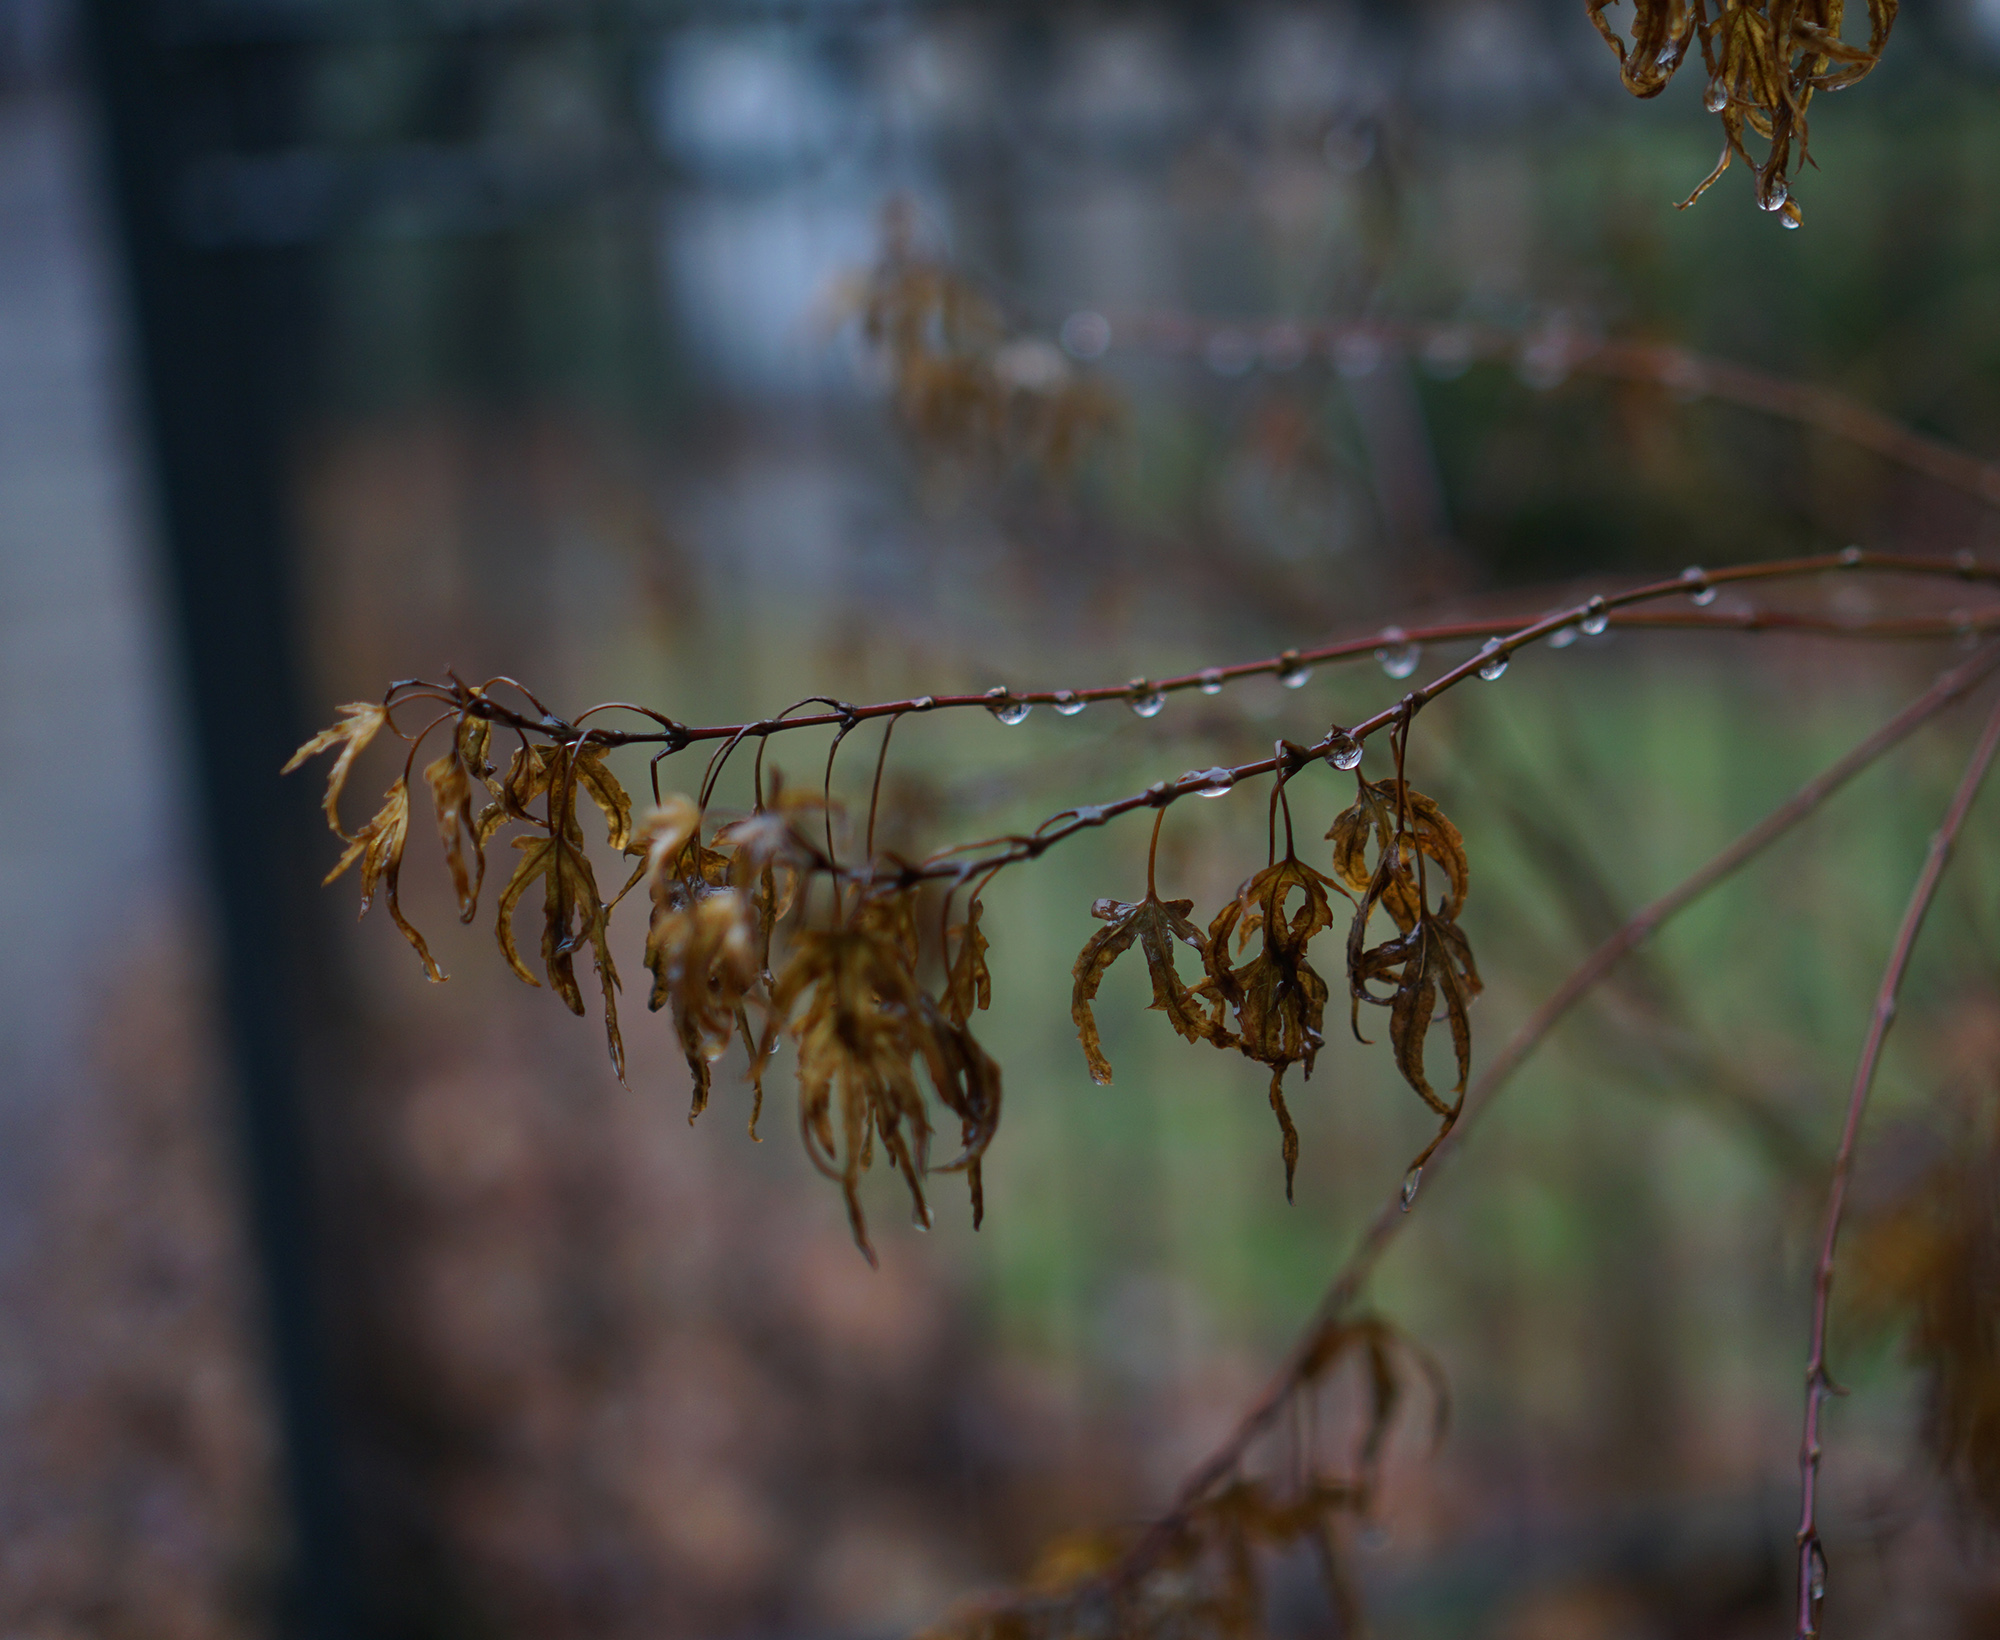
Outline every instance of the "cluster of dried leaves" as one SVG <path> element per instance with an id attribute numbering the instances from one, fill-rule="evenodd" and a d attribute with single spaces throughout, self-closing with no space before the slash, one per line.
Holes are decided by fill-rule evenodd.
<path id="1" fill-rule="evenodd" d="M 1333 894 L 1351 902 L 1345 953 L 1353 1034 L 1361 1041 L 1360 1008 L 1365 1003 L 1388 1009 L 1390 1041 L 1399 1072 L 1441 1119 L 1440 1133 L 1412 1165 L 1419 1169 L 1458 1118 L 1472 1060 L 1469 1004 L 1481 987 L 1468 940 L 1458 922 L 1471 878 L 1463 839 L 1435 802 L 1398 777 L 1372 782 L 1357 773 L 1357 798 L 1326 833 L 1333 846 L 1330 875 L 1298 858 L 1282 783 L 1272 800 L 1285 806 L 1286 852 L 1273 856 L 1212 918 L 1205 932 L 1192 921 L 1193 901 L 1159 899 L 1149 857 L 1147 894 L 1136 904 L 1100 898 L 1091 912 L 1107 924 L 1086 943 L 1073 966 L 1072 1013 L 1094 1081 L 1113 1080 L 1092 1008 L 1102 980 L 1116 958 L 1137 943 L 1146 959 L 1156 1009 L 1188 1040 L 1234 1050 L 1272 1070 L 1268 1096 L 1280 1129 L 1288 1199 L 1293 1188 L 1299 1140 L 1282 1091 L 1285 1072 L 1296 1063 L 1309 1080 L 1323 1037 L 1329 986 L 1308 958 L 1312 939 L 1334 925 Z M 1448 1095 L 1440 1096 L 1426 1074 L 1426 1039 L 1442 998 L 1458 1072 Z M 1176 942 L 1199 955 L 1204 977 L 1190 987 L 1175 969 Z M 1396 932 L 1371 945 L 1371 928 L 1377 911 L 1388 914 Z"/>
<path id="2" fill-rule="evenodd" d="M 1021 460 L 1058 474 L 1070 469 L 1091 439 L 1115 425 L 1121 408 L 1116 397 L 1094 377 L 1078 372 L 1059 348 L 1039 336 L 1010 334 L 997 307 L 964 274 L 917 248 L 913 211 L 906 200 L 893 200 L 884 212 L 882 255 L 873 269 L 838 290 L 833 307 L 841 320 L 858 319 L 863 337 L 887 366 L 897 412 L 904 426 L 929 448 L 1006 463 Z"/>
<path id="3" fill-rule="evenodd" d="M 1752 171 L 1759 205 L 1796 228 L 1803 214 L 1790 193 L 1794 161 L 1809 163 L 1807 109 L 1815 93 L 1842 90 L 1866 76 L 1878 64 L 1896 17 L 1899 0 L 1867 0 L 1869 31 L 1865 47 L 1844 40 L 1845 0 L 1633 0 L 1629 47 L 1603 15 L 1617 0 L 1584 0 L 1590 19 L 1620 58 L 1623 83 L 1636 96 L 1649 99 L 1663 91 L 1694 46 L 1698 46 L 1708 76 L 1704 102 L 1722 123 L 1725 145 L 1716 166 L 1682 205 L 1691 205 L 1739 156 Z M 1761 163 L 1745 147 L 1746 130 L 1767 144 Z"/>
<path id="4" fill-rule="evenodd" d="M 1339 1635 L 1360 1633 L 1362 1614 L 1346 1569 L 1346 1536 L 1376 1511 L 1384 1451 L 1408 1401 L 1412 1369 L 1427 1383 L 1433 1410 L 1432 1442 L 1441 1441 L 1450 1412 L 1443 1373 L 1434 1359 L 1379 1317 L 1359 1316 L 1320 1329 L 1297 1365 L 1282 1455 L 1266 1472 L 1233 1469 L 1148 1530 L 1087 1531 L 1052 1543 L 1019 1591 L 967 1605 L 924 1640 L 1066 1640 L 1085 1635 L 1113 1635 L 1129 1640 L 1206 1635 L 1243 1640 L 1266 1633 L 1274 1571 L 1287 1562 L 1309 1556 Z M 1357 1439 L 1342 1464 L 1327 1463 L 1320 1425 L 1324 1405 L 1349 1371 L 1359 1380 L 1363 1405 Z"/>
<path id="5" fill-rule="evenodd" d="M 520 743 L 504 775 L 488 761 L 493 704 L 482 689 L 457 684 L 447 710 L 416 736 L 379 812 L 356 833 L 346 831 L 337 805 L 358 755 L 392 724 L 389 706 L 358 702 L 296 752 L 286 773 L 318 753 L 335 752 L 324 803 L 329 825 L 348 844 L 328 883 L 360 862 L 364 914 L 378 891 L 433 981 L 445 977 L 399 903 L 399 878 L 409 829 L 411 770 L 429 732 L 449 724 L 449 749 L 423 770 L 464 921 L 475 918 L 490 842 L 510 822 L 527 828 L 511 842 L 520 855 L 497 903 L 496 937 L 509 966 L 530 986 L 544 983 L 521 957 L 513 924 L 524 898 L 539 887 L 542 905 L 541 975 L 574 1014 L 586 1012 L 574 958 L 587 947 L 595 967 L 612 1061 L 621 1079 L 627 1067 L 616 1005 L 620 982 L 607 937 L 613 909 L 642 883 L 651 906 L 644 960 L 654 976 L 648 1007 L 669 1011 L 693 1081 L 691 1120 L 707 1106 L 714 1062 L 740 1037 L 755 1095 L 749 1128 L 755 1138 L 764 1073 L 785 1033 L 797 1046 L 801 1133 L 812 1161 L 842 1186 L 857 1243 L 873 1262 L 857 1187 L 879 1146 L 907 1183 L 918 1222 L 931 1222 L 922 1179 L 931 1170 L 967 1174 L 976 1226 L 983 1212 L 980 1161 L 999 1123 L 1001 1071 L 968 1028 L 971 1015 L 991 1002 L 977 896 L 963 924 L 945 931 L 945 980 L 935 997 L 919 980 L 918 879 L 905 872 L 844 878 L 808 833 L 824 801 L 785 790 L 777 779 L 751 815 L 717 826 L 704 841 L 703 809 L 690 797 L 669 794 L 635 822 L 632 800 L 606 763 L 607 746 L 596 738 Z M 578 806 L 586 800 L 602 812 L 607 847 L 637 860 L 622 890 L 607 900 L 590 862 Z M 960 1120 L 962 1154 L 936 1168 L 928 1160 L 933 1131 L 918 1068 L 938 1101 Z M 803 924 L 805 888 L 818 875 L 835 884 L 830 915 L 813 927 Z M 785 958 L 773 969 L 774 936 L 786 928 Z M 489 799 L 475 814 L 475 787 Z"/>

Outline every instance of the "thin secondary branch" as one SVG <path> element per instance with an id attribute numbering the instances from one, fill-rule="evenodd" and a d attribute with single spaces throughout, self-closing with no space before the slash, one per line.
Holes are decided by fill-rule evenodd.
<path id="1" fill-rule="evenodd" d="M 1804 1425 L 1800 1456 L 1802 1503 L 1798 1538 L 1798 1598 L 1796 1635 L 1802 1640 L 1816 1637 L 1825 1577 L 1825 1561 L 1817 1524 L 1817 1482 L 1821 1456 L 1820 1413 L 1827 1395 L 1839 1393 L 1826 1366 L 1827 1328 L 1837 1242 L 1860 1130 L 1886 1038 L 1913 950 L 1962 828 L 2000 744 L 2000 706 L 1997 702 L 1929 849 L 1886 964 L 1855 1073 L 1833 1169 L 1815 1273 Z"/>
<path id="2" fill-rule="evenodd" d="M 1520 362 L 1549 384 L 1575 374 L 1646 383 L 1688 400 L 1710 398 L 1812 428 L 1993 505 L 2000 505 L 2000 465 L 1910 428 L 1842 394 L 1675 347 L 1598 338 L 1557 323 L 1532 331 L 1449 323 L 1402 323 L 1373 320 L 1327 325 L 1260 324 L 1254 327 L 1169 314 L 1118 318 L 1111 323 L 1114 342 L 1169 351 L 1204 352 L 1216 336 L 1257 330 L 1294 358 L 1316 352 L 1347 373 L 1366 375 L 1385 352 L 1406 352 L 1454 373 L 1476 362 Z"/>
<path id="3" fill-rule="evenodd" d="M 663 722 L 659 731 L 590 730 L 590 739 L 608 747 L 660 744 L 675 752 L 695 742 L 757 740 L 799 729 L 849 726 L 880 717 L 955 709 L 1130 701 L 1139 696 L 1212 689 L 1244 678 L 1353 659 L 1387 648 L 1497 639 L 1506 653 L 1587 618 L 1603 617 L 1607 625 L 1749 632 L 1792 630 L 1837 636 L 1894 639 L 1961 636 L 2000 627 L 2000 610 L 1989 608 L 1878 621 L 1851 621 L 1783 611 L 1687 609 L 1662 613 L 1637 608 L 1742 583 L 1798 579 L 1840 571 L 1875 572 L 2000 586 L 2000 566 L 1983 563 L 1968 551 L 1944 558 L 1848 550 L 1708 570 L 1692 569 L 1675 578 L 1641 584 L 1535 618 L 1502 616 L 1382 631 L 1248 662 L 1120 685 L 1023 691 L 1000 687 L 981 693 L 917 696 L 865 705 L 829 701 L 830 711 L 803 714 L 795 707 L 775 717 L 732 725 L 691 726 L 664 719 L 648 709 L 626 708 Z M 450 685 L 408 679 L 391 690 L 419 689 L 465 703 L 474 715 L 523 731 L 575 738 L 576 727 L 535 703 L 539 717 L 518 712 L 454 679 Z M 1475 662 L 1430 687 L 1433 694 L 1477 667 Z"/>
<path id="4" fill-rule="evenodd" d="M 1469 1088 L 1458 1125 L 1433 1154 L 1426 1170 L 1433 1178 L 1455 1153 L 1470 1127 L 1561 1019 L 1599 984 L 1621 960 L 1666 922 L 1806 819 L 1842 787 L 1932 717 L 1964 696 L 2000 667 L 2000 644 L 1990 644 L 1949 674 L 1681 883 L 1640 910 L 1589 954 L 1522 1026 Z M 1251 1443 L 1280 1415 L 1330 1328 L 1339 1324 L 1407 1218 L 1415 1194 L 1406 1183 L 1384 1204 L 1321 1298 L 1312 1318 L 1275 1376 L 1221 1444 L 1184 1482 L 1169 1510 L 1103 1578 L 1109 1586 L 1122 1586 L 1142 1574 L 1169 1544 L 1190 1510 L 1237 1469 Z"/>

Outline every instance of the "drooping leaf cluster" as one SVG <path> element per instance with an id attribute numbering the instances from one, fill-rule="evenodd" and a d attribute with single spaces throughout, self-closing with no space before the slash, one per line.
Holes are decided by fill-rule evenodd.
<path id="1" fill-rule="evenodd" d="M 873 1262 L 858 1187 L 879 1146 L 907 1183 L 919 1222 L 931 1222 L 922 1179 L 930 1171 L 966 1173 L 976 1226 L 983 1215 L 981 1159 L 998 1126 L 1001 1071 L 970 1030 L 972 1013 L 991 1005 L 991 982 L 976 893 L 962 923 L 944 931 L 944 980 L 936 996 L 918 979 L 925 955 L 917 930 L 921 880 L 895 868 L 844 875 L 811 835 L 817 821 L 832 835 L 823 798 L 787 791 L 774 775 L 752 813 L 707 830 L 700 803 L 669 793 L 635 822 L 632 800 L 607 763 L 607 741 L 589 735 L 520 743 L 504 776 L 489 762 L 492 702 L 481 689 L 455 684 L 450 710 L 413 738 L 394 730 L 388 706 L 354 704 L 287 762 L 286 773 L 320 752 L 336 751 L 324 804 L 330 825 L 348 846 L 327 881 L 361 863 L 364 913 L 378 890 L 433 981 L 446 978 L 399 904 L 399 877 L 409 829 L 409 774 L 424 738 L 448 723 L 449 751 L 426 767 L 447 864 L 465 921 L 475 917 L 490 843 L 510 823 L 526 828 L 510 840 L 519 857 L 498 899 L 495 936 L 509 967 L 528 985 L 547 984 L 575 1014 L 587 1011 L 574 960 L 587 947 L 594 963 L 614 1070 L 627 1074 L 609 929 L 615 907 L 642 883 L 650 907 L 644 958 L 653 978 L 648 1007 L 669 1013 L 692 1079 L 691 1121 L 710 1101 L 713 1062 L 741 1040 L 753 1089 L 752 1138 L 762 1103 L 764 1074 L 783 1035 L 797 1046 L 801 1132 L 810 1158 L 841 1185 L 857 1243 Z M 357 833 L 344 829 L 337 804 L 357 758 L 385 728 L 411 744 L 382 809 Z M 605 847 L 637 860 L 623 889 L 609 900 L 601 893 L 578 808 L 587 803 L 602 813 Z M 940 1167 L 929 1163 L 933 1129 L 918 1071 L 960 1125 L 961 1153 Z M 517 944 L 516 917 L 531 891 L 539 889 L 543 915 L 539 978 Z M 831 914 L 806 921 L 807 886 L 818 878 L 833 883 Z M 475 787 L 490 799 L 474 813 Z"/>
<path id="2" fill-rule="evenodd" d="M 1389 1008 L 1391 1040 L 1398 1072 L 1450 1128 L 1463 1097 L 1471 1058 L 1469 1003 L 1481 988 L 1468 941 L 1457 920 L 1470 884 L 1463 838 L 1434 801 L 1395 779 L 1372 784 L 1358 775 L 1359 797 L 1326 834 L 1334 844 L 1331 875 L 1298 858 L 1291 840 L 1287 799 L 1287 851 L 1245 881 L 1202 932 L 1191 920 L 1192 900 L 1161 901 L 1149 880 L 1147 896 L 1135 904 L 1100 898 L 1091 912 L 1108 924 L 1087 942 L 1073 968 L 1072 1014 L 1095 1082 L 1113 1079 L 1091 1006 L 1111 962 L 1137 942 L 1145 956 L 1153 993 L 1150 1009 L 1163 1012 L 1180 1036 L 1238 1052 L 1270 1069 L 1269 1099 L 1280 1130 L 1288 1199 L 1292 1192 L 1300 1141 L 1282 1091 L 1285 1072 L 1296 1063 L 1308 1080 L 1322 1045 L 1329 986 L 1310 961 L 1310 942 L 1334 925 L 1333 893 L 1353 903 L 1345 957 L 1356 1037 L 1362 1002 Z M 1458 1067 L 1448 1100 L 1434 1089 L 1426 1073 L 1425 1040 L 1442 998 Z M 1202 959 L 1203 978 L 1189 987 L 1174 967 L 1175 942 L 1190 946 Z M 1386 911 L 1397 931 L 1379 944 L 1368 944 L 1372 917 Z M 1433 870 L 1442 891 L 1432 900 L 1426 886 Z"/>
<path id="3" fill-rule="evenodd" d="M 1361 1612 L 1347 1567 L 1349 1535 L 1375 1513 L 1384 1451 L 1407 1406 L 1414 1368 L 1431 1393 L 1433 1442 L 1441 1438 L 1450 1413 L 1442 1371 L 1433 1359 L 1380 1317 L 1360 1316 L 1320 1328 L 1299 1366 L 1281 1452 L 1263 1469 L 1240 1464 L 1144 1533 L 1128 1529 L 1079 1533 L 1051 1543 L 1020 1591 L 965 1607 L 926 1635 L 923 1640 L 1072 1640 L 1085 1635 L 1115 1635 L 1134 1640 L 1192 1637 L 1245 1640 L 1268 1633 L 1272 1566 L 1289 1552 L 1307 1550 L 1315 1561 L 1336 1634 L 1360 1633 Z M 1358 1382 L 1362 1405 L 1359 1431 L 1343 1462 L 1329 1463 L 1319 1423 L 1339 1379 L 1350 1373 Z"/>
<path id="4" fill-rule="evenodd" d="M 835 306 L 841 317 L 858 319 L 862 337 L 887 367 L 897 413 L 905 427 L 929 448 L 1005 463 L 1020 459 L 1058 475 L 1072 467 L 1090 441 L 1117 423 L 1118 399 L 1093 376 L 1078 371 L 1060 349 L 1040 336 L 1011 335 L 996 305 L 962 273 L 917 248 L 909 202 L 898 199 L 884 213 L 884 249 L 876 267 L 840 290 Z"/>
<path id="5" fill-rule="evenodd" d="M 1809 163 L 1807 110 L 1815 93 L 1841 90 L 1866 76 L 1879 62 L 1898 11 L 1899 0 L 1867 0 L 1868 36 L 1865 46 L 1844 40 L 1845 0 L 1633 0 L 1629 46 L 1604 15 L 1618 0 L 1584 0 L 1590 19 L 1619 57 L 1624 85 L 1636 96 L 1649 99 L 1663 91 L 1694 47 L 1698 47 L 1707 75 L 1704 104 L 1721 122 L 1725 144 L 1716 166 L 1682 205 L 1693 204 L 1739 156 L 1752 172 L 1758 204 L 1796 228 L 1803 214 L 1790 192 L 1794 164 Z M 1766 143 L 1764 159 L 1756 160 L 1745 144 L 1746 131 Z"/>

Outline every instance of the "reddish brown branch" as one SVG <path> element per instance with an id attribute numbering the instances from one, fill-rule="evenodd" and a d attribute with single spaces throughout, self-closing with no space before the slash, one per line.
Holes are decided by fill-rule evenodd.
<path id="1" fill-rule="evenodd" d="M 1839 789 L 1928 720 L 1964 696 L 2000 666 L 2000 644 L 1990 644 L 1953 671 L 1681 883 L 1636 913 L 1586 957 L 1520 1028 L 1468 1090 L 1457 1126 L 1436 1148 L 1426 1169 L 1432 1177 L 1455 1153 L 1470 1126 L 1562 1018 L 1661 925 L 1738 870 L 1813 813 Z M 1182 1484 L 1170 1509 L 1104 1578 L 1112 1587 L 1128 1584 L 1146 1571 L 1171 1542 L 1191 1509 L 1238 1468 L 1250 1446 L 1280 1416 L 1329 1330 L 1339 1325 L 1406 1219 L 1414 1194 L 1405 1186 L 1391 1195 L 1332 1281 L 1282 1367 L 1220 1445 Z"/>
<path id="2" fill-rule="evenodd" d="M 1283 330 L 1290 348 L 1305 347 L 1353 368 L 1384 352 L 1405 352 L 1459 366 L 1480 362 L 1530 361 L 1545 380 L 1578 374 L 1645 383 L 1688 399 L 1711 398 L 1817 430 L 1992 505 L 2000 505 L 2000 465 L 1905 426 L 1841 394 L 1679 348 L 1628 341 L 1606 341 L 1554 324 L 1537 333 L 1474 325 L 1373 321 L 1327 325 L 1248 326 L 1175 315 L 1136 315 L 1113 322 L 1113 339 L 1140 347 L 1201 352 L 1216 334 Z"/>
<path id="3" fill-rule="evenodd" d="M 1836 1248 L 1860 1130 L 1885 1041 L 1914 948 L 1960 832 L 2000 744 L 2000 703 L 1996 703 L 1945 816 L 1933 838 L 1886 964 L 1855 1073 L 1831 1179 L 1815 1274 L 1809 1357 L 1806 1370 L 1806 1405 L 1800 1457 L 1802 1502 L 1798 1544 L 1797 1637 L 1810 1640 L 1818 1634 L 1819 1609 L 1824 1590 L 1825 1561 L 1817 1524 L 1817 1482 L 1821 1456 L 1820 1413 L 1827 1395 L 1840 1393 L 1826 1367 L 1827 1327 Z"/>

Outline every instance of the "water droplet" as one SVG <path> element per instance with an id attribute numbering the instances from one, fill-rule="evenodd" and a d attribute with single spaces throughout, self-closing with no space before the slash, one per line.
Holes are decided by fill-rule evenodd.
<path id="1" fill-rule="evenodd" d="M 1408 1212 L 1412 1207 L 1420 1186 L 1423 1171 L 1421 1167 L 1412 1167 L 1406 1175 L 1401 1188 L 1400 1199 L 1402 1210 Z"/>
<path id="2" fill-rule="evenodd" d="M 1969 575 L 1975 573 L 1979 567 L 1976 555 L 1970 549 L 1961 549 L 1954 556 L 1954 564 L 1961 573 Z"/>
<path id="3" fill-rule="evenodd" d="M 1206 770 L 1192 771 L 1182 777 L 1180 785 L 1195 785 L 1195 795 L 1204 798 L 1218 798 L 1228 794 L 1234 783 L 1234 774 L 1230 769 L 1218 766 Z"/>
<path id="4" fill-rule="evenodd" d="M 1073 811 L 1076 821 L 1082 825 L 1094 825 L 1103 823 L 1106 811 L 1103 805 L 1087 805 L 1079 807 Z"/>
<path id="5" fill-rule="evenodd" d="M 1557 629 L 1549 634 L 1547 641 L 1550 648 L 1558 650 L 1566 649 L 1575 643 L 1579 635 L 1576 627 L 1567 625 Z"/>
<path id="6" fill-rule="evenodd" d="M 929 1232 L 934 1226 L 934 1218 L 928 1203 L 918 1202 L 912 1212 L 912 1224 L 915 1229 L 922 1232 Z"/>
<path id="7" fill-rule="evenodd" d="M 1768 212 L 1776 212 L 1782 210 L 1789 201 L 1789 190 L 1787 181 L 1781 177 L 1772 177 L 1765 181 L 1760 192 L 1759 203 L 1762 209 Z"/>
<path id="8" fill-rule="evenodd" d="M 1803 224 L 1803 213 L 1796 201 L 1788 200 L 1783 206 L 1779 214 L 1780 226 L 1787 231 L 1798 230 Z"/>
<path id="9" fill-rule="evenodd" d="M 1147 679 L 1133 679 L 1129 686 L 1129 706 L 1133 713 L 1143 718 L 1151 718 L 1159 714 L 1165 703 L 1165 694 Z"/>
<path id="10" fill-rule="evenodd" d="M 1596 637 L 1603 634 L 1608 626 L 1608 617 L 1603 597 L 1592 597 L 1587 604 L 1585 613 L 1578 624 L 1585 635 Z"/>
<path id="11" fill-rule="evenodd" d="M 1015 726 L 1024 721 L 1033 709 L 1030 702 L 1013 697 L 1005 687 L 997 687 L 988 691 L 985 697 L 989 711 L 1002 725 Z"/>
<path id="12" fill-rule="evenodd" d="M 1473 341 L 1465 331 L 1449 329 L 1440 332 L 1430 338 L 1423 347 L 1420 362 L 1426 374 L 1441 380 L 1451 380 L 1463 375 L 1469 369 L 1473 355 Z"/>
<path id="13" fill-rule="evenodd" d="M 1846 567 L 1856 567 L 1862 562 L 1863 556 L 1862 550 L 1857 546 L 1851 545 L 1842 550 L 1839 556 L 1839 562 Z"/>
<path id="14" fill-rule="evenodd" d="M 1409 641 L 1401 628 L 1390 627 L 1381 633 L 1382 645 L 1375 652 L 1375 657 L 1387 676 L 1398 681 L 1413 675 L 1421 659 L 1421 646 Z"/>
<path id="15" fill-rule="evenodd" d="M 1220 669 L 1210 668 L 1199 674 L 1199 689 L 1202 694 L 1212 696 L 1221 693 L 1224 686 L 1225 680 Z"/>
<path id="16" fill-rule="evenodd" d="M 1287 650 L 1279 656 L 1278 682 L 1287 689 L 1298 689 L 1311 679 L 1312 667 L 1300 661 L 1297 652 Z"/>
<path id="17" fill-rule="evenodd" d="M 1727 89 L 1718 81 L 1713 81 L 1709 86 L 1704 97 L 1704 108 L 1711 113 L 1719 113 L 1728 105 L 1729 97 Z"/>
<path id="18" fill-rule="evenodd" d="M 1053 709 L 1058 715 L 1073 716 L 1083 711 L 1088 703 L 1069 690 L 1062 690 L 1055 693 L 1052 703 Z"/>
<path id="19" fill-rule="evenodd" d="M 1109 349 L 1112 336 L 1110 324 L 1102 315 L 1090 310 L 1083 310 L 1071 314 L 1062 325 L 1060 335 L 1062 346 L 1074 357 L 1084 361 L 1098 358 Z"/>
<path id="20" fill-rule="evenodd" d="M 1690 587 L 1689 598 L 1696 606 L 1704 607 L 1714 602 L 1717 595 L 1716 589 L 1710 584 L 1705 570 L 1698 566 L 1690 566 L 1682 571 L 1681 580 Z"/>
<path id="21" fill-rule="evenodd" d="M 926 712 L 934 709 L 936 702 L 934 697 L 929 695 L 914 697 L 910 703 L 910 710 L 918 712 Z"/>
<path id="22" fill-rule="evenodd" d="M 1345 379 L 1360 379 L 1370 375 L 1380 366 L 1383 351 L 1380 341 L 1368 331 L 1348 331 L 1339 336 L 1334 345 L 1333 358 L 1336 371 Z"/>
<path id="23" fill-rule="evenodd" d="M 1827 1569 L 1824 1552 L 1816 1541 L 1808 1551 L 1808 1590 L 1811 1600 L 1815 1603 L 1823 1601 L 1826 1590 Z"/>
<path id="24" fill-rule="evenodd" d="M 1329 732 L 1325 761 L 1333 768 L 1344 771 L 1352 771 L 1361 763 L 1363 756 L 1363 747 L 1360 741 L 1345 729 L 1335 726 Z"/>
<path id="25" fill-rule="evenodd" d="M 1505 674 L 1509 666 L 1510 656 L 1497 639 L 1489 639 L 1480 653 L 1487 657 L 1478 668 L 1478 675 L 1485 681 L 1496 681 Z"/>

